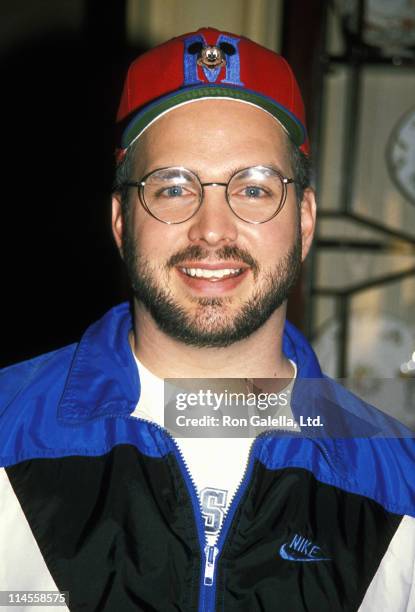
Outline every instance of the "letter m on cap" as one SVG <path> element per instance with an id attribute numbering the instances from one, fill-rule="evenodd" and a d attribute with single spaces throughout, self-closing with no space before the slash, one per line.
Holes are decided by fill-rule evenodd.
<path id="1" fill-rule="evenodd" d="M 222 47 L 226 60 L 225 65 L 225 77 L 218 81 L 219 76 L 224 67 L 220 66 L 213 68 L 201 66 L 205 77 L 209 83 L 218 83 L 242 86 L 243 84 L 240 79 L 240 59 L 238 45 L 240 39 L 229 35 L 220 34 L 214 46 L 220 47 L 225 43 Z M 192 50 L 199 44 L 200 48 L 209 46 L 204 37 L 199 33 L 189 37 L 184 40 L 184 84 L 186 86 L 199 84 L 204 82 L 198 77 L 198 67 L 197 60 L 199 55 Z"/>

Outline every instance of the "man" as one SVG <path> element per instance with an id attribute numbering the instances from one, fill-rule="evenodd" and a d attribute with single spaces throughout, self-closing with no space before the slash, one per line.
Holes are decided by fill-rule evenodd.
<path id="1" fill-rule="evenodd" d="M 112 218 L 114 238 L 129 272 L 133 293 L 132 312 L 126 303 L 115 308 L 87 330 L 80 343 L 5 370 L 1 382 L 3 394 L 1 424 L 2 482 L 1 589 L 68 591 L 70 610 L 294 611 L 413 610 L 414 524 L 413 441 L 404 429 L 325 378 L 307 341 L 285 320 L 286 298 L 312 242 L 316 205 L 309 179 L 308 148 L 301 97 L 290 67 L 279 56 L 242 37 L 207 28 L 173 39 L 140 57 L 129 69 L 118 115 L 121 135 Z M 278 409 L 279 426 L 269 428 L 255 439 L 207 432 L 205 439 L 168 434 L 163 425 L 174 410 L 170 403 L 163 414 L 163 379 L 226 379 L 236 392 L 274 389 L 292 398 Z M 189 397 L 189 380 L 183 382 L 181 398 Z"/>

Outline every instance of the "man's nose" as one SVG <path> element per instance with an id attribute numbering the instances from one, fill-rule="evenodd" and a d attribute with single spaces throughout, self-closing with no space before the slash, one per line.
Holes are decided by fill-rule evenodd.
<path id="1" fill-rule="evenodd" d="M 238 219 L 231 210 L 226 199 L 226 189 L 225 185 L 213 183 L 204 186 L 204 198 L 201 206 L 196 215 L 190 220 L 189 235 L 189 240 L 193 242 L 203 242 L 210 245 L 216 245 L 224 242 L 228 243 L 236 241 L 238 233 Z"/>

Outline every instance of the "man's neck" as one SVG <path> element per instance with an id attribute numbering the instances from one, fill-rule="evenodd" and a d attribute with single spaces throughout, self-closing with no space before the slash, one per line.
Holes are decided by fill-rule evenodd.
<path id="1" fill-rule="evenodd" d="M 159 329 L 149 313 L 139 306 L 135 305 L 134 322 L 134 333 L 131 339 L 132 348 L 136 356 L 152 373 L 161 378 L 291 378 L 294 374 L 292 366 L 282 352 L 282 338 L 285 319 L 285 306 L 278 309 L 262 327 L 247 338 L 224 348 L 200 348 L 187 345 L 167 335 Z"/>

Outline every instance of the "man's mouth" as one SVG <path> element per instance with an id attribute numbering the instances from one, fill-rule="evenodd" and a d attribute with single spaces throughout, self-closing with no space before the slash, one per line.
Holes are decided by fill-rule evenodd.
<path id="1" fill-rule="evenodd" d="M 223 280 L 241 275 L 245 268 L 227 268 L 213 269 L 194 267 L 180 267 L 180 271 L 186 275 L 186 276 L 206 279 L 213 282 Z"/>
<path id="2" fill-rule="evenodd" d="M 241 262 L 230 261 L 216 262 L 211 262 L 185 261 L 182 265 L 178 265 L 176 269 L 184 283 L 190 288 L 192 292 L 202 295 L 218 296 L 220 294 L 225 294 L 236 289 L 243 281 L 247 277 L 250 267 Z"/>

